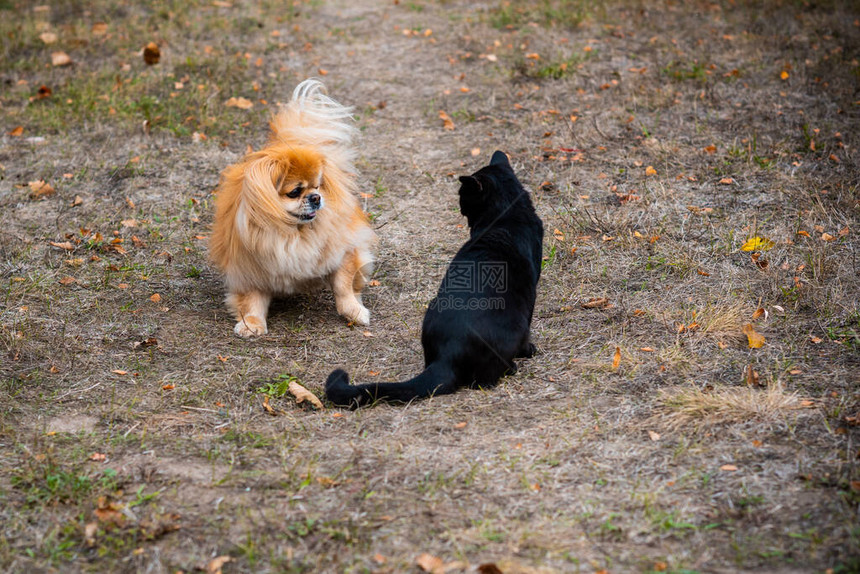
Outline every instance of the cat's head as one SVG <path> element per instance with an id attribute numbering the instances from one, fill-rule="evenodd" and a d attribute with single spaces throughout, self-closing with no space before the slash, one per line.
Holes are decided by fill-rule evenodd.
<path id="1" fill-rule="evenodd" d="M 527 193 L 518 180 L 505 153 L 496 150 L 493 155 L 489 164 L 471 175 L 460 177 L 461 186 L 459 190 L 460 209 L 462 214 L 467 217 L 470 227 L 480 220 L 488 219 L 492 221 L 500 217 L 510 210 L 514 203 L 530 204 Z"/>

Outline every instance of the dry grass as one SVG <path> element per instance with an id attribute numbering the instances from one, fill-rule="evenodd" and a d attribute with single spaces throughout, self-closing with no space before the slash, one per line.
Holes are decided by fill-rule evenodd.
<path id="1" fill-rule="evenodd" d="M 796 419 L 798 409 L 807 409 L 812 406 L 812 401 L 800 399 L 796 392 L 787 393 L 781 384 L 773 384 L 764 389 L 758 389 L 751 387 L 721 387 L 704 390 L 700 388 L 675 389 L 661 392 L 659 403 L 667 412 L 665 419 L 668 426 L 675 429 L 684 428 L 693 428 L 700 429 L 714 426 L 753 423 L 772 426 L 777 425 L 788 426 L 790 415 L 794 414 Z"/>

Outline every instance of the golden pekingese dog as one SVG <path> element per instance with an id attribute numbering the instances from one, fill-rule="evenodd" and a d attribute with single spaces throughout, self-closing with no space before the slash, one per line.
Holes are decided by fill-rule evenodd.
<path id="1" fill-rule="evenodd" d="M 267 333 L 267 310 L 273 297 L 316 289 L 328 284 L 333 291 L 338 313 L 357 324 L 368 324 L 370 313 L 361 301 L 361 291 L 370 272 L 376 236 L 358 201 L 353 162 L 355 154 L 351 139 L 357 130 L 352 124 L 351 110 L 328 97 L 321 82 L 310 78 L 296 86 L 291 100 L 272 117 L 270 141 L 261 150 L 247 154 L 241 162 L 230 166 L 223 172 L 215 200 L 216 210 L 210 245 L 210 259 L 223 272 L 227 291 L 226 301 L 237 322 L 233 331 L 243 338 Z"/>

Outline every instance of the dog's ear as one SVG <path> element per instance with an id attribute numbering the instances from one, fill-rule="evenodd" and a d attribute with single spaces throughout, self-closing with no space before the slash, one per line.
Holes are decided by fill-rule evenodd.
<path id="1" fill-rule="evenodd" d="M 279 191 L 289 167 L 289 163 L 285 161 L 279 161 L 265 155 L 261 154 L 256 157 L 250 157 L 244 172 L 242 198 L 249 222 L 254 222 L 260 225 L 270 225 L 283 219 L 283 208 L 279 200 Z"/>
<path id="2" fill-rule="evenodd" d="M 504 152 L 496 150 L 491 158 L 490 165 L 501 166 L 511 168 L 507 155 Z"/>

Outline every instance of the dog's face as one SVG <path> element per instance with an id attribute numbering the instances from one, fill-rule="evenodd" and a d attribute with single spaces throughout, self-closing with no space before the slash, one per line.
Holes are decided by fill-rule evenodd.
<path id="1" fill-rule="evenodd" d="M 276 174 L 274 185 L 287 216 L 295 220 L 295 224 L 303 224 L 312 221 L 324 206 L 324 200 L 321 191 L 323 180 L 323 162 L 321 157 L 310 151 L 297 152 L 293 149 L 288 162 L 278 162 L 280 173 Z"/>
<path id="2" fill-rule="evenodd" d="M 283 145 L 273 145 L 253 154 L 247 158 L 243 172 L 242 217 L 265 227 L 266 222 L 299 226 L 313 221 L 324 207 L 326 190 L 324 175 L 325 163 L 323 156 L 311 148 L 294 147 Z"/>

